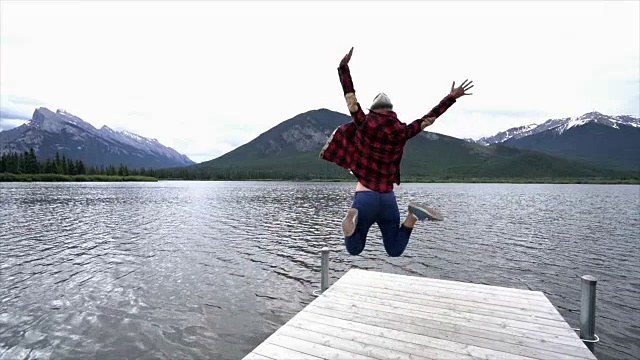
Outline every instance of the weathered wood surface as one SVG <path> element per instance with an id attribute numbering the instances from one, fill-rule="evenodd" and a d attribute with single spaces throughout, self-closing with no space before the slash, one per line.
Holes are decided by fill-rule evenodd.
<path id="1" fill-rule="evenodd" d="M 473 359 L 596 359 L 542 292 L 383 273 L 352 269 L 321 295 L 247 355 L 245 359 Z"/>

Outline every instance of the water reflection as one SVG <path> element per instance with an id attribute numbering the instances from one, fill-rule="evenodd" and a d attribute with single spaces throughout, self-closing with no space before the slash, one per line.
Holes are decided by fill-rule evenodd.
<path id="1" fill-rule="evenodd" d="M 640 339 L 638 241 L 640 237 L 640 187 L 581 185 L 404 184 L 397 191 L 402 214 L 412 199 L 420 199 L 440 209 L 447 221 L 418 225 L 403 257 L 387 258 L 377 226 L 372 228 L 363 256 L 349 257 L 344 250 L 339 224 L 352 198 L 353 184 L 324 183 L 194 182 L 164 182 L 149 184 L 0 184 L 0 359 L 29 358 L 154 358 L 177 359 L 202 358 L 237 359 L 243 356 L 313 299 L 311 292 L 319 287 L 320 249 L 327 245 L 331 250 L 331 277 L 333 282 L 351 267 L 544 291 L 571 325 L 577 327 L 579 306 L 579 276 L 588 273 L 599 277 L 597 332 L 601 339 L 596 352 L 601 359 L 638 357 L 640 349 L 633 339 Z"/>

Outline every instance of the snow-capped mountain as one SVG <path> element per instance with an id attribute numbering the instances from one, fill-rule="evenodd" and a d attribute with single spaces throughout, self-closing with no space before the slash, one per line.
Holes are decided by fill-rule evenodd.
<path id="1" fill-rule="evenodd" d="M 559 119 L 550 119 L 541 124 L 534 124 L 511 128 L 492 136 L 479 138 L 476 142 L 485 145 L 505 142 L 510 139 L 517 139 L 553 129 L 556 133 L 561 134 L 571 128 L 584 125 L 588 123 L 595 123 L 609 126 L 614 128 L 619 129 L 619 125 L 625 125 L 635 127 L 640 127 L 640 118 L 626 115 L 610 116 L 602 114 L 598 112 L 591 112 L 581 116 Z"/>
<path id="2" fill-rule="evenodd" d="M 157 168 L 183 166 L 195 163 L 172 148 L 163 145 L 155 139 L 150 139 L 125 131 L 116 131 L 105 126 L 98 130 L 89 123 L 74 115 L 62 110 L 54 112 L 46 108 L 37 108 L 34 113 L 31 121 L 16 128 L 0 132 L 0 153 L 12 151 L 25 151 L 33 147 L 38 157 L 42 159 L 54 157 L 56 152 L 74 159 L 79 159 L 91 165 L 112 165 L 117 166 L 122 163 L 132 168 Z"/>
<path id="3" fill-rule="evenodd" d="M 483 137 L 477 140 L 476 142 L 483 145 L 488 145 L 496 143 L 500 143 L 509 139 L 514 138 L 518 138 L 529 132 L 539 125 L 532 124 L 528 125 L 517 127 L 512 128 L 502 132 L 500 132 L 495 135 L 488 137 Z"/>
<path id="4" fill-rule="evenodd" d="M 156 139 L 151 139 L 126 131 L 116 131 L 105 125 L 97 131 L 106 137 L 117 142 L 141 149 L 149 153 L 153 153 L 164 156 L 170 159 L 173 159 L 179 162 L 184 161 L 186 165 L 194 163 L 185 156 L 178 153 L 172 148 L 164 146 Z"/>
<path id="5" fill-rule="evenodd" d="M 580 159 L 614 167 L 623 167 L 636 171 L 640 171 L 640 118 L 626 115 L 612 116 L 602 114 L 598 112 L 591 112 L 581 116 L 561 119 L 550 119 L 539 125 L 534 124 L 509 129 L 490 137 L 485 137 L 475 141 L 481 144 L 488 145 L 499 143 L 507 146 L 539 151 L 554 155 Z"/>

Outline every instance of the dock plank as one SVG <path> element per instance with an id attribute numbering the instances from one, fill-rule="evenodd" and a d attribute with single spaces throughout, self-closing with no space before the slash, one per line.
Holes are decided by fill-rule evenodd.
<path id="1" fill-rule="evenodd" d="M 275 360 L 275 359 L 261 355 L 258 354 L 254 352 L 253 352 L 249 354 L 243 359 L 250 360 Z"/>
<path id="2" fill-rule="evenodd" d="M 373 275 L 366 275 L 357 277 L 357 281 L 353 281 L 353 277 L 343 283 L 355 284 L 367 282 L 367 286 L 372 285 L 380 286 L 381 285 L 388 285 L 395 289 L 402 287 L 403 289 L 412 290 L 418 293 L 423 293 L 427 291 L 430 293 L 439 293 L 454 294 L 466 296 L 473 296 L 479 298 L 486 297 L 495 300 L 499 300 L 537 306 L 542 302 L 546 304 L 549 300 L 541 293 L 531 296 L 524 296 L 507 291 L 500 292 L 494 289 L 487 290 L 480 286 L 466 288 L 458 286 L 443 286 L 439 284 L 431 284 L 428 282 L 410 282 L 403 279 L 399 280 L 392 278 L 386 278 Z"/>
<path id="3" fill-rule="evenodd" d="M 306 318 L 310 318 L 320 323 L 329 324 L 334 324 L 340 327 L 353 329 L 358 331 L 398 340 L 403 339 L 408 342 L 420 345 L 432 347 L 439 350 L 457 353 L 460 355 L 468 355 L 473 358 L 508 359 L 519 360 L 536 359 L 532 357 L 522 356 L 491 349 L 480 346 L 473 346 L 453 341 L 435 338 L 405 330 L 404 324 L 396 323 L 392 328 L 380 323 L 374 319 L 366 323 L 342 319 L 332 314 L 331 316 L 320 314 L 314 308 L 310 308 L 302 315 Z M 398 327 L 404 327 L 400 331 Z"/>
<path id="4" fill-rule="evenodd" d="M 379 287 L 365 283 L 359 284 L 352 284 L 344 285 L 339 288 L 342 291 L 350 293 L 367 294 L 382 294 L 405 298 L 409 298 L 417 300 L 421 303 L 426 302 L 433 304 L 438 303 L 458 305 L 484 309 L 492 311 L 498 311 L 519 314 L 526 314 L 560 322 L 564 322 L 564 319 L 558 313 L 553 310 L 548 308 L 540 309 L 541 304 L 534 305 L 515 301 L 511 302 L 498 298 L 494 301 L 491 297 L 478 296 L 474 294 L 462 295 L 445 292 L 430 291 L 429 293 L 421 293 L 416 289 L 408 289 L 398 286 L 396 290 L 390 285 L 379 285 L 385 287 Z"/>
<path id="5" fill-rule="evenodd" d="M 569 360 L 596 359 L 542 292 L 452 281 L 352 269 L 335 282 L 332 286 L 258 346 L 244 359 L 279 359 L 294 358 L 317 359 L 470 359 L 474 358 L 495 359 L 565 359 Z"/>
<path id="6" fill-rule="evenodd" d="M 378 304 L 384 306 L 394 306 L 398 308 L 410 309 L 419 311 L 440 313 L 455 317 L 461 317 L 471 319 L 480 319 L 494 323 L 501 324 L 505 323 L 512 324 L 516 327 L 542 331 L 556 334 L 561 333 L 573 333 L 568 324 L 553 320 L 544 319 L 528 314 L 516 314 L 504 312 L 486 310 L 478 308 L 458 306 L 451 304 L 432 303 L 424 304 L 410 300 L 380 297 L 373 294 L 364 294 L 346 293 L 342 291 L 335 290 L 327 293 L 327 297 L 338 297 L 344 299 Z"/>
<path id="7" fill-rule="evenodd" d="M 394 282 L 420 284 L 428 285 L 435 288 L 440 287 L 454 289 L 460 289 L 464 291 L 468 291 L 503 294 L 508 294 L 513 297 L 520 297 L 530 299 L 547 299 L 543 292 L 528 290 L 502 287 L 490 285 L 472 283 L 412 276 L 399 274 L 387 273 L 357 269 L 351 269 L 342 277 L 338 281 L 342 280 L 350 283 L 353 279 L 372 278 L 383 280 L 390 280 Z"/>
<path id="8" fill-rule="evenodd" d="M 333 323 L 329 324 L 310 320 L 304 316 L 300 316 L 292 319 L 289 324 L 291 327 L 309 330 L 324 334 L 333 335 L 337 334 L 344 339 L 349 339 L 359 343 L 385 348 L 403 354 L 408 354 L 411 359 L 416 359 L 427 358 L 431 359 L 435 358 L 442 359 L 472 359 L 471 356 L 443 350 L 406 341 L 405 339 L 398 340 L 378 335 L 371 332 L 363 332 L 348 328 L 337 326 Z"/>
<path id="9" fill-rule="evenodd" d="M 391 320 L 374 317 L 364 316 L 352 313 L 345 313 L 330 311 L 313 306 L 308 308 L 308 313 L 325 317 L 324 321 L 343 324 L 352 328 L 356 328 L 357 324 L 369 325 L 377 328 L 387 336 L 391 333 L 402 336 L 398 333 L 418 335 L 420 339 L 427 337 L 429 342 L 434 343 L 436 339 L 441 340 L 440 344 L 446 344 L 439 348 L 448 351 L 451 342 L 462 345 L 475 346 L 507 354 L 512 357 L 516 355 L 523 357 L 530 357 L 538 359 L 581 359 L 571 354 L 579 353 L 580 348 L 566 348 L 548 343 L 544 346 L 533 347 L 527 346 L 532 341 L 520 340 L 515 340 L 504 335 L 499 335 L 500 339 L 493 339 L 486 336 L 468 335 L 462 332 L 451 332 L 424 326 L 416 326 L 401 322 L 400 319 Z M 347 324 L 341 320 L 348 320 Z M 554 351 L 559 349 L 562 353 Z"/>
<path id="10" fill-rule="evenodd" d="M 338 329 L 339 333 L 328 334 L 324 332 L 320 332 L 323 328 L 308 319 L 301 318 L 291 323 L 290 326 L 284 328 L 281 334 L 302 340 L 308 341 L 317 344 L 330 347 L 333 349 L 342 350 L 352 353 L 378 359 L 408 360 L 412 359 L 421 360 L 428 360 L 425 357 L 417 356 L 407 353 L 402 350 L 380 347 L 378 344 L 367 341 L 365 333 L 360 336 L 348 339 L 344 337 L 343 329 Z"/>
<path id="11" fill-rule="evenodd" d="M 350 351 L 346 351 L 331 347 L 332 346 L 320 344 L 310 341 L 292 337 L 284 334 L 287 330 L 286 328 L 280 332 L 271 336 L 268 340 L 271 343 L 286 347 L 297 352 L 323 359 L 342 359 L 365 360 L 375 360 L 375 357 L 361 355 Z"/>
<path id="12" fill-rule="evenodd" d="M 266 357 L 270 359 L 285 360 L 321 360 L 322 358 L 313 356 L 300 352 L 269 342 L 263 342 L 251 353 L 242 359 L 248 360 L 252 358 L 252 356 L 256 355 L 260 357 Z"/>
<path id="13" fill-rule="evenodd" d="M 362 303 L 354 306 L 346 301 L 338 300 L 334 298 L 329 301 L 325 300 L 315 302 L 308 306 L 313 306 L 323 308 L 332 311 L 359 314 L 371 317 L 377 317 L 391 320 L 395 319 L 406 324 L 436 328 L 445 331 L 457 331 L 463 333 L 467 333 L 471 335 L 479 333 L 489 337 L 495 337 L 501 334 L 510 335 L 516 339 L 520 337 L 528 339 L 533 339 L 535 342 L 557 344 L 572 347 L 581 347 L 581 344 L 575 342 L 573 335 L 573 331 L 564 335 L 540 334 L 536 332 L 516 328 L 506 325 L 498 325 L 474 321 L 465 319 L 453 318 L 432 314 L 428 314 L 417 311 L 409 310 L 396 310 L 392 308 L 380 306 L 373 304 L 366 304 Z"/>

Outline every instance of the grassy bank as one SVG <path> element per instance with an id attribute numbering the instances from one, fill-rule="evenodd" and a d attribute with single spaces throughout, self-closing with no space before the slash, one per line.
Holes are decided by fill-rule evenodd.
<path id="1" fill-rule="evenodd" d="M 407 177 L 402 179 L 402 183 L 500 183 L 523 184 L 640 184 L 640 177 L 636 178 L 632 177 L 628 178 L 435 178 Z M 153 177 L 143 176 L 91 175 L 72 175 L 50 174 L 24 174 L 0 173 L 0 182 L 155 182 L 159 179 Z M 258 179 L 248 179 L 238 178 L 224 180 L 220 179 L 200 180 L 189 180 L 193 181 L 262 181 L 266 182 L 275 181 L 309 182 L 355 182 L 355 178 L 317 179 L 266 178 Z M 188 180 L 186 179 L 172 178 L 163 180 Z"/>
<path id="2" fill-rule="evenodd" d="M 527 179 L 515 178 L 511 179 L 499 178 L 479 178 L 457 179 L 443 179 L 431 178 L 427 179 L 421 178 L 408 178 L 402 179 L 402 183 L 486 183 L 497 183 L 520 184 L 640 184 L 640 178 L 628 179 L 587 178 L 583 179 L 577 178 L 547 179 Z M 355 182 L 354 178 L 350 180 L 340 179 L 319 179 L 311 181 L 324 182 Z"/>
<path id="3" fill-rule="evenodd" d="M 565 178 L 482 178 L 445 179 L 413 179 L 409 178 L 403 180 L 403 182 L 428 183 L 500 183 L 523 184 L 640 184 L 640 178 Z"/>
<path id="4" fill-rule="evenodd" d="M 50 174 L 24 174 L 0 173 L 0 182 L 156 182 L 157 178 L 142 176 L 120 176 L 98 175 L 72 175 Z"/>
<path id="5" fill-rule="evenodd" d="M 640 178 L 545 178 L 536 179 L 518 178 L 402 178 L 402 184 L 411 183 L 499 183 L 522 184 L 640 184 Z M 167 181 L 236 181 L 259 182 L 276 182 L 280 181 L 295 182 L 348 182 L 355 183 L 355 178 L 345 179 L 347 178 L 325 179 L 290 179 L 286 178 L 280 179 L 275 178 L 269 179 L 244 179 L 240 178 L 234 179 L 186 179 L 172 178 L 170 179 L 160 179 Z"/>

